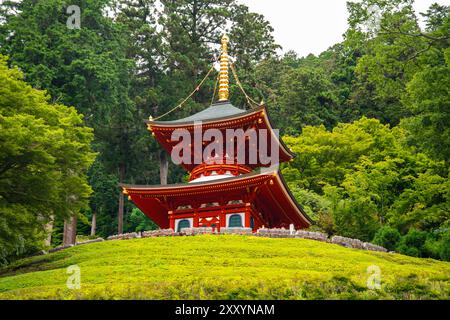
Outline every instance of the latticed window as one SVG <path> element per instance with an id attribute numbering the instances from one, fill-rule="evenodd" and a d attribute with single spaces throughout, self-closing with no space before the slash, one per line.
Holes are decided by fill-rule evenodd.
<path id="1" fill-rule="evenodd" d="M 242 219 L 241 215 L 235 214 L 236 215 L 231 215 L 229 219 L 229 226 L 227 226 L 231 228 L 236 227 L 242 227 Z"/>
<path id="2" fill-rule="evenodd" d="M 177 232 L 179 232 L 183 229 L 186 228 L 190 228 L 190 221 L 185 219 L 180 221 L 179 221 L 178 225 Z"/>

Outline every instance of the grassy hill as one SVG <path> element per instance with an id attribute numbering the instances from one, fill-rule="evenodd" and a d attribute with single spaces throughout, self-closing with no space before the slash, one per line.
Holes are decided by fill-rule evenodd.
<path id="1" fill-rule="evenodd" d="M 0 271 L 0 299 L 188 299 L 346 299 L 350 298 L 367 299 L 450 299 L 450 263 L 409 257 L 397 254 L 383 253 L 344 248 L 337 245 L 302 239 L 263 238 L 251 236 L 221 236 L 205 235 L 192 237 L 168 237 L 113 241 L 108 241 L 75 247 L 51 254 L 24 259 L 7 268 Z M 76 264 L 81 268 L 81 288 L 73 291 L 67 288 L 67 267 Z M 381 269 L 381 290 L 369 290 L 366 285 L 369 275 L 367 268 L 373 264 Z"/>

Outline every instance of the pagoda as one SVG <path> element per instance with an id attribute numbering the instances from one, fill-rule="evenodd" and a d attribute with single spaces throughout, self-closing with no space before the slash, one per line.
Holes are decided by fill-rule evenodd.
<path id="1" fill-rule="evenodd" d="M 229 74 L 228 37 L 224 35 L 221 42 L 218 101 L 202 111 L 182 119 L 171 121 L 158 121 L 151 118 L 146 122 L 148 129 L 161 146 L 171 155 L 176 154 L 181 155 L 180 165 L 189 172 L 189 182 L 169 185 L 133 185 L 121 184 L 122 191 L 138 208 L 161 228 L 170 228 L 177 232 L 185 228 L 208 227 L 218 231 L 222 228 L 250 228 L 254 231 L 260 228 L 288 228 L 291 224 L 297 229 L 308 228 L 312 222 L 290 192 L 278 168 L 278 164 L 293 159 L 294 155 L 278 137 L 270 122 L 266 108 L 263 103 L 249 110 L 237 108 L 229 102 Z M 184 133 L 186 140 L 180 153 L 180 139 L 176 138 L 179 132 Z M 262 157 L 253 155 L 271 154 L 276 161 L 268 162 Z M 228 139 L 228 133 L 240 132 L 241 136 L 235 134 Z M 208 131 L 213 133 L 216 138 L 212 140 Z M 218 139 L 220 135 L 227 138 Z M 259 141 L 250 138 L 258 137 Z M 206 152 L 215 149 L 210 154 Z"/>

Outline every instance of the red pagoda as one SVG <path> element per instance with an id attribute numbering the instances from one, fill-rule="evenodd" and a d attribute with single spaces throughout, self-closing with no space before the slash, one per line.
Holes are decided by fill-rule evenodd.
<path id="1" fill-rule="evenodd" d="M 163 148 L 171 155 L 176 151 L 181 155 L 183 160 L 179 163 L 190 173 L 189 183 L 147 186 L 141 185 L 121 185 L 123 192 L 146 215 L 162 228 L 170 228 L 177 232 L 184 228 L 209 227 L 219 231 L 223 228 L 250 228 L 254 231 L 262 227 L 272 228 L 283 227 L 288 228 L 292 223 L 296 229 L 308 228 L 312 222 L 291 194 L 281 174 L 277 168 L 278 163 L 291 160 L 294 156 L 274 132 L 264 105 L 248 110 L 236 108 L 228 101 L 229 91 L 228 69 L 229 71 L 228 36 L 223 36 L 222 41 L 222 50 L 220 62 L 218 102 L 206 109 L 188 117 L 173 121 L 146 121 L 149 130 Z M 179 153 L 179 139 L 174 139 L 175 133 L 180 131 L 184 132 L 189 141 L 184 143 L 184 149 Z M 261 153 L 275 154 L 276 163 L 269 163 L 260 157 L 251 157 Z M 213 140 L 204 132 L 213 131 L 215 137 L 220 135 L 225 138 Z M 230 132 L 244 132 L 244 135 L 233 135 L 228 139 Z M 205 157 L 207 149 L 215 150 Z M 249 137 L 259 137 L 259 141 L 255 141 Z M 254 135 L 246 134 L 251 131 Z"/>

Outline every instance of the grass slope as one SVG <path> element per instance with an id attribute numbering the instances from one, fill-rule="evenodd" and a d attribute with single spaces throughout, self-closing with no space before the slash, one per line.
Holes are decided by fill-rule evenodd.
<path id="1" fill-rule="evenodd" d="M 450 263 L 409 257 L 401 255 L 349 249 L 335 245 L 304 239 L 278 239 L 236 235 L 222 236 L 205 235 L 192 237 L 167 237 L 103 242 L 75 247 L 51 254 L 24 259 L 5 269 L 0 271 L 0 299 L 300 299 L 346 299 L 351 298 L 374 299 L 450 299 Z M 66 286 L 67 266 L 78 264 L 81 271 L 81 289 L 69 290 Z M 371 290 L 367 288 L 367 267 L 377 265 L 381 270 L 381 290 Z"/>

